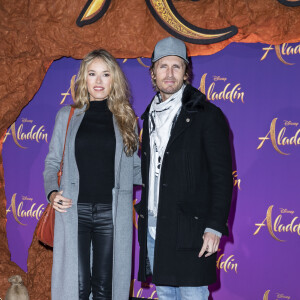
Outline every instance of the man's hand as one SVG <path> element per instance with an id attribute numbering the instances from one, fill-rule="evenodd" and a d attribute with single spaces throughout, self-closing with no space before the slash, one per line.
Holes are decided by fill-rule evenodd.
<path id="1" fill-rule="evenodd" d="M 218 251 L 219 244 L 220 242 L 220 238 L 214 234 L 210 232 L 206 232 L 203 236 L 203 245 L 199 253 L 198 257 L 202 257 L 205 251 L 208 253 L 204 256 L 207 257 L 213 254 Z"/>

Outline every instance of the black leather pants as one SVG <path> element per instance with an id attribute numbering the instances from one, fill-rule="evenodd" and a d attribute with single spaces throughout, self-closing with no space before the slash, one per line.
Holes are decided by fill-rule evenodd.
<path id="1" fill-rule="evenodd" d="M 79 300 L 88 300 L 91 290 L 94 300 L 108 300 L 112 298 L 112 265 L 113 241 L 112 204 L 93 203 L 78 203 L 78 258 Z M 91 243 L 93 248 L 92 265 L 92 271 L 91 273 L 90 254 Z"/>

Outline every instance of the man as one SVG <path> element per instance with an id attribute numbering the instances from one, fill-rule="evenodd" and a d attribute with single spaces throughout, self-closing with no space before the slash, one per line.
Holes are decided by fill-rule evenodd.
<path id="1" fill-rule="evenodd" d="M 221 110 L 206 100 L 206 96 L 188 83 L 189 65 L 185 44 L 172 36 L 158 42 L 152 55 L 151 78 L 157 93 L 143 115 L 142 158 L 142 169 L 143 185 L 141 202 L 135 207 L 139 215 L 138 226 L 138 237 L 140 246 L 139 281 L 145 281 L 151 270 L 153 283 L 155 283 L 159 300 L 189 299 L 209 299 L 208 285 L 216 281 L 216 254 L 222 234 L 228 234 L 227 222 L 232 192 L 232 167 L 229 138 L 229 129 Z"/>

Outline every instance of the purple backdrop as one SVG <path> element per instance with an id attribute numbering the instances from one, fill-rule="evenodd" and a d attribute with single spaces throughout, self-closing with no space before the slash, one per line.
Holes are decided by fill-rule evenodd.
<path id="1" fill-rule="evenodd" d="M 300 265 L 298 257 L 300 234 L 299 216 L 300 212 L 299 193 L 297 189 L 299 183 L 300 113 L 300 92 L 299 75 L 300 57 L 297 44 L 279 46 L 281 55 L 277 55 L 273 46 L 258 44 L 232 44 L 215 55 L 192 58 L 194 78 L 192 84 L 204 92 L 212 102 L 221 108 L 227 117 L 232 131 L 234 170 L 233 178 L 235 185 L 231 214 L 229 221 L 231 236 L 222 239 L 217 266 L 221 281 L 210 287 L 214 300 L 270 299 L 300 299 L 300 290 L 297 284 L 297 277 Z M 8 129 L 3 150 L 7 205 L 7 233 L 12 260 L 26 271 L 26 265 L 28 250 L 37 221 L 46 205 L 46 199 L 44 195 L 42 173 L 56 114 L 60 107 L 71 103 L 70 89 L 70 80 L 77 72 L 80 61 L 69 58 L 63 58 L 53 63 L 47 73 L 40 89 L 32 101 L 23 110 L 16 122 Z M 154 94 L 152 89 L 148 69 L 142 64 L 149 65 L 149 59 L 135 60 L 118 60 L 129 81 L 132 93 L 133 106 L 138 116 L 142 114 Z M 137 282 L 138 252 L 138 245 L 135 238 L 133 248 L 132 296 L 140 298 L 157 298 L 154 285 Z M 136 190 L 135 199 L 140 200 L 140 191 Z"/>

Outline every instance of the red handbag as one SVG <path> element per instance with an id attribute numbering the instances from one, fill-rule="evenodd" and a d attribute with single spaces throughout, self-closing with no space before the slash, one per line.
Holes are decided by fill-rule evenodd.
<path id="1" fill-rule="evenodd" d="M 36 232 L 37 237 L 39 241 L 48 246 L 53 247 L 54 234 L 55 212 L 55 211 L 50 203 L 49 203 L 43 213 L 37 225 Z M 62 176 L 63 164 L 64 155 L 67 135 L 69 124 L 72 117 L 74 113 L 74 107 L 71 107 L 71 108 L 67 125 L 63 152 L 59 170 L 57 174 L 58 186 L 60 186 L 61 176 Z"/>

